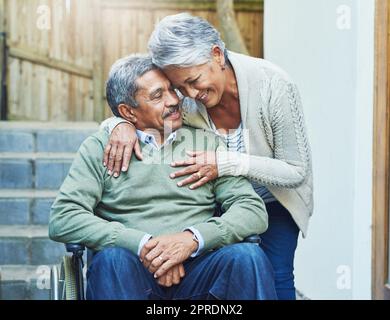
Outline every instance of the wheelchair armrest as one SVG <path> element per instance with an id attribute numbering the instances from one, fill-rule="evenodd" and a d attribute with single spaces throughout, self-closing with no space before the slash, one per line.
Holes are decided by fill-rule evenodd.
<path id="1" fill-rule="evenodd" d="M 247 237 L 242 241 L 244 242 L 251 243 L 255 243 L 260 244 L 262 241 L 260 235 L 256 234 L 258 235 L 252 235 Z"/>
<path id="2" fill-rule="evenodd" d="M 85 246 L 80 244 L 68 243 L 66 245 L 65 243 L 66 250 L 67 252 L 79 255 L 82 255 L 85 249 Z"/>

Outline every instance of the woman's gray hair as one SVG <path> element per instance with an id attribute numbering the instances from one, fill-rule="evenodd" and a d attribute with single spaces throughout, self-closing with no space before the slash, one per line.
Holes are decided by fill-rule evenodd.
<path id="1" fill-rule="evenodd" d="M 193 16 L 187 13 L 178 14 L 167 16 L 160 21 L 156 26 L 149 40 L 148 47 L 154 64 L 161 68 L 169 66 L 182 67 L 189 67 L 203 64 L 211 61 L 212 55 L 212 47 L 215 45 L 219 47 L 224 54 L 227 62 L 227 51 L 225 48 L 225 43 L 221 40 L 220 33 L 208 22 L 202 18 Z"/>
<path id="2" fill-rule="evenodd" d="M 117 107 L 121 104 L 125 104 L 132 107 L 138 107 L 138 104 L 135 99 L 138 88 L 136 80 L 147 72 L 158 68 L 152 61 L 151 57 L 148 55 L 133 54 L 116 61 L 111 67 L 106 85 L 106 91 L 107 101 L 114 115 L 120 117 L 120 114 Z"/>

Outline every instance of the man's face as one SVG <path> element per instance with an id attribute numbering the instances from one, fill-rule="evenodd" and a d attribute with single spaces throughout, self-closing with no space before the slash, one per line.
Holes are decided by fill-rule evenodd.
<path id="1" fill-rule="evenodd" d="M 135 98 L 138 104 L 138 107 L 133 109 L 137 119 L 136 127 L 140 130 L 153 129 L 158 130 L 160 134 L 164 134 L 164 124 L 166 131 L 171 132 L 179 129 L 182 125 L 182 118 L 181 109 L 179 106 L 179 99 L 170 82 L 160 70 L 151 70 L 136 80 L 139 89 L 136 94 Z"/>

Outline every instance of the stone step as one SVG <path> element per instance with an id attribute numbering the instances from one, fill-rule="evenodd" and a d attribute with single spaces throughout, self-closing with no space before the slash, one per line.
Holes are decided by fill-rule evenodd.
<path id="1" fill-rule="evenodd" d="M 44 226 L 30 225 L 31 226 L 15 225 L 14 226 L 0 225 L 0 265 L 13 264 L 20 264 L 41 265 L 57 263 L 64 254 L 66 252 L 63 244 L 52 241 L 48 238 L 48 227 Z"/>
<path id="2" fill-rule="evenodd" d="M 99 129 L 98 124 L 93 122 L 16 122 L 0 121 L 0 152 L 76 152 L 83 141 L 90 135 Z"/>
<path id="3" fill-rule="evenodd" d="M 49 220 L 50 208 L 57 194 L 57 191 L 49 190 L 41 190 L 29 189 L 25 190 L 11 189 L 0 189 L 0 225 L 26 225 L 30 224 L 37 225 L 47 225 Z"/>
<path id="4" fill-rule="evenodd" d="M 14 152 L 0 152 L 0 160 L 13 160 L 11 159 L 20 160 L 30 159 L 33 160 L 41 160 L 39 159 L 46 160 L 67 159 L 73 159 L 75 155 L 75 152 L 26 152 L 22 153 Z"/>
<path id="5" fill-rule="evenodd" d="M 42 265 L 43 266 L 23 265 L 0 265 L 0 300 L 48 300 L 50 297 L 50 266 Z"/>
<path id="6" fill-rule="evenodd" d="M 58 189 L 67 175 L 75 155 L 74 153 L 0 153 L 0 188 L 7 189 L 15 188 L 22 189 L 36 188 L 37 189 Z"/>

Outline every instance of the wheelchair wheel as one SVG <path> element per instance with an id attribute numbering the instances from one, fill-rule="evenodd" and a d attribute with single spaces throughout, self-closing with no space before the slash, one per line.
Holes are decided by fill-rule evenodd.
<path id="1" fill-rule="evenodd" d="M 64 284 L 65 286 L 65 296 L 64 300 L 78 300 L 78 296 L 77 294 L 78 290 L 77 285 L 76 274 L 75 270 L 72 266 L 72 257 L 68 256 L 64 256 L 62 264 L 65 278 Z"/>
<path id="2" fill-rule="evenodd" d="M 62 262 L 60 266 L 53 266 L 51 270 L 51 300 L 78 300 L 78 296 L 77 294 L 78 290 L 77 286 L 76 273 L 72 265 L 72 256 L 64 256 Z"/>

